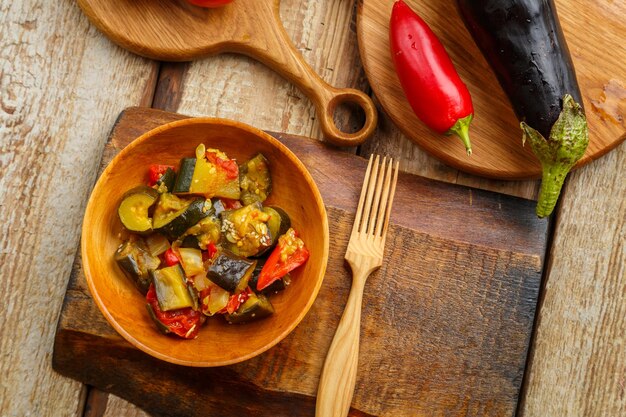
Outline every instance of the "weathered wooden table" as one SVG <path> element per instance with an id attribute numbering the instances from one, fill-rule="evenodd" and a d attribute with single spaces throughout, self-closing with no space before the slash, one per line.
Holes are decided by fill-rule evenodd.
<path id="1" fill-rule="evenodd" d="M 4 299 L 0 303 L 0 416 L 86 415 L 129 416 L 146 414 L 122 400 L 53 373 L 50 358 L 56 325 L 78 241 L 81 219 L 108 132 L 119 112 L 129 106 L 146 106 L 192 115 L 209 115 L 235 119 L 269 130 L 321 137 L 313 107 L 299 91 L 262 65 L 241 56 L 220 56 L 188 64 L 161 63 L 139 58 L 113 45 L 90 25 L 73 1 L 47 2 L 32 0 L 20 2 L 0 1 L 0 214 L 1 222 L 0 289 Z M 621 145 L 613 152 L 570 175 L 554 219 L 537 318 L 518 414 L 525 416 L 626 416 L 626 301 L 626 145 Z M 355 31 L 355 4 L 346 0 L 283 0 L 280 11 L 287 30 L 307 61 L 330 84 L 369 90 L 359 59 Z M 535 199 L 538 182 L 497 182 L 469 176 L 440 164 L 405 139 L 382 112 L 376 137 L 354 151 L 364 156 L 377 151 L 402 159 L 401 169 L 424 176 Z M 346 129 L 361 123 L 346 113 L 341 123 Z"/>

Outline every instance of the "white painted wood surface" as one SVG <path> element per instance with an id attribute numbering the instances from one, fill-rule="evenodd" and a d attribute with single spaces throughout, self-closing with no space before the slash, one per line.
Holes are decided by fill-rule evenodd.
<path id="1" fill-rule="evenodd" d="M 557 221 L 552 253 L 549 260 L 548 276 L 538 318 L 539 322 L 528 380 L 528 390 L 522 410 L 523 417 L 565 416 L 572 417 L 617 417 L 626 415 L 626 142 L 601 159 L 575 172 L 569 180 Z"/>
<path id="2" fill-rule="evenodd" d="M 134 56 L 112 45 L 90 26 L 73 1 L 47 2 L 39 0 L 12 1 L 0 0 L 0 241 L 0 290 L 5 296 L 0 304 L 0 416 L 82 416 L 84 387 L 51 371 L 50 358 L 56 322 L 79 237 L 79 226 L 107 134 L 118 113 L 126 106 L 151 103 L 158 64 Z M 570 176 L 559 213 L 526 396 L 522 408 L 524 417 L 563 416 L 626 416 L 625 301 L 626 145 Z M 270 130 L 320 137 L 312 104 L 296 88 L 253 60 L 228 54 L 192 63 L 183 79 L 181 104 L 171 110 L 194 115 L 210 115 L 236 119 Z M 329 84 L 365 88 L 356 42 L 353 1 L 347 0 L 282 0 L 281 15 L 288 32 L 308 62 Z M 362 153 L 381 152 L 400 158 L 402 169 L 428 177 L 531 198 L 536 195 L 537 182 L 498 182 L 471 177 L 449 168 L 423 153 L 402 136 L 383 114 L 376 138 L 363 147 Z M 109 397 L 105 416 L 146 416 L 144 412 L 116 397 Z"/>
<path id="3" fill-rule="evenodd" d="M 79 237 L 79 228 L 88 192 L 94 180 L 106 136 L 118 113 L 126 106 L 139 104 L 151 72 L 156 68 L 154 63 L 130 55 L 113 46 L 91 27 L 72 1 L 4 1 L 0 3 L 0 164 L 0 293 L 3 297 L 0 306 L 0 416 L 72 416 L 82 412 L 82 385 L 52 372 L 50 361 L 57 319 Z"/>

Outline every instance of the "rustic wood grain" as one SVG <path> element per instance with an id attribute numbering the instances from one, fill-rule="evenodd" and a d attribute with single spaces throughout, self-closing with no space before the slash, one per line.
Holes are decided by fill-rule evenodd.
<path id="1" fill-rule="evenodd" d="M 204 115 L 230 118 L 248 123 L 266 130 L 278 131 L 318 138 L 322 138 L 322 133 L 314 106 L 299 89 L 263 65 L 249 58 L 225 54 L 192 62 L 186 75 L 180 105 L 175 111 L 196 116 Z M 295 46 L 307 62 L 327 83 L 337 86 L 364 89 L 367 84 L 359 59 L 355 27 L 354 5 L 351 1 L 334 0 L 310 1 L 282 0 L 280 6 L 280 15 L 286 30 Z M 359 124 L 359 119 L 349 118 L 350 112 L 340 112 L 337 126 L 345 131 L 353 131 Z"/>
<path id="2" fill-rule="evenodd" d="M 523 417 L 561 416 L 582 417 L 626 416 L 626 304 L 623 299 L 626 294 L 626 143 L 599 160 L 573 173 L 562 200 L 556 222 L 556 229 L 541 309 L 538 316 L 538 326 L 525 398 L 521 409 Z"/>
<path id="3" fill-rule="evenodd" d="M 540 164 L 528 146 L 522 148 L 519 124 L 505 95 L 491 70 L 467 31 L 456 9 L 456 2 L 452 0 L 423 1 L 407 0 L 408 4 L 424 18 L 445 46 L 472 95 L 476 115 L 470 130 L 473 152 L 472 157 L 467 157 L 465 150 L 457 138 L 438 135 L 429 130 L 414 114 L 405 98 L 391 60 L 388 37 L 390 15 L 394 0 L 360 0 L 358 28 L 360 50 L 364 65 L 374 91 L 388 114 L 404 134 L 428 152 L 447 164 L 468 173 L 498 179 L 518 179 L 539 178 L 541 174 Z M 598 158 L 626 139 L 626 126 L 623 109 L 610 109 L 606 101 L 616 100 L 606 87 L 613 79 L 618 94 L 626 95 L 626 74 L 623 63 L 626 58 L 626 27 L 621 16 L 626 15 L 626 2 L 590 2 L 582 0 L 556 0 L 559 16 L 571 52 L 588 118 L 590 143 L 586 153 L 576 166 L 581 166 Z M 599 109 L 593 102 L 602 102 Z M 595 30 L 584 30 L 591 26 Z"/>
<path id="4" fill-rule="evenodd" d="M 539 286 L 548 224 L 533 217 L 533 202 L 402 174 L 399 178 L 384 266 L 369 279 L 365 289 L 360 359 L 357 384 L 351 415 L 405 416 L 428 413 L 440 415 L 450 410 L 458 415 L 513 415 L 525 364 Z M 247 362 L 227 367 L 204 369 L 183 368 L 155 360 L 129 346 L 108 325 L 90 298 L 78 262 L 72 275 L 58 329 L 53 359 L 55 370 L 132 400 L 149 412 L 162 415 L 312 415 L 320 370 L 350 288 L 350 275 L 343 261 L 366 161 L 358 157 L 336 151 L 302 137 L 278 135 L 308 166 L 326 202 L 334 243 L 325 283 L 311 311 L 289 337 L 268 352 Z M 132 109 L 121 116 L 112 135 L 106 157 L 141 132 L 168 118 L 168 113 L 147 109 Z M 464 212 L 474 220 L 474 227 L 467 227 Z M 406 253 L 416 254 L 408 260 Z"/>
<path id="5" fill-rule="evenodd" d="M 154 59 L 170 61 L 186 61 L 225 52 L 241 53 L 257 59 L 299 87 L 315 106 L 320 127 L 326 140 L 338 146 L 357 146 L 373 134 L 377 123 L 377 113 L 370 97 L 358 89 L 336 88 L 328 84 L 307 63 L 291 41 L 281 22 L 279 14 L 280 0 L 240 0 L 216 9 L 193 6 L 183 0 L 176 2 L 169 0 L 148 0 L 114 4 L 95 0 L 78 0 L 79 4 L 91 21 L 111 39 L 121 46 L 135 53 Z M 365 124 L 355 132 L 342 132 L 335 124 L 333 115 L 337 106 L 343 103 L 351 103 L 361 108 L 365 115 Z"/>
<path id="6" fill-rule="evenodd" d="M 379 121 L 375 140 L 369 141 L 361 146 L 361 155 L 367 155 L 373 153 L 385 155 L 392 155 L 400 160 L 400 166 L 403 171 L 438 180 L 493 191 L 524 198 L 537 200 L 540 182 L 535 180 L 525 181 L 511 181 L 495 180 L 479 177 L 464 173 L 446 165 L 417 146 L 405 136 L 381 108 L 379 114 Z M 378 100 L 374 99 L 375 103 L 379 106 Z"/>
<path id="7" fill-rule="evenodd" d="M 322 135 L 313 104 L 298 88 L 255 60 L 242 56 L 224 54 L 188 63 L 163 63 L 153 105 L 157 108 L 199 116 L 223 117 L 242 121 L 267 130 L 288 132 L 321 139 Z M 350 1 L 338 0 L 282 0 L 280 4 L 280 17 L 291 40 L 307 62 L 327 83 L 340 87 L 349 87 L 368 91 L 368 84 L 359 57 L 356 33 L 356 4 Z M 335 113 L 337 127 L 347 132 L 359 130 L 363 124 L 362 117 L 352 109 L 339 108 Z M 111 415 L 124 415 L 125 409 L 112 408 Z M 108 409 L 124 403 L 108 403 Z"/>
<path id="8" fill-rule="evenodd" d="M 2 221 L 0 228 L 0 292 L 4 295 L 0 307 L 0 416 L 21 416 L 74 415 L 82 410 L 83 394 L 82 386 L 51 371 L 50 361 L 55 327 L 79 235 L 79 228 L 88 191 L 97 174 L 92 168 L 98 164 L 107 132 L 121 109 L 141 102 L 148 81 L 156 69 L 156 64 L 130 55 L 103 39 L 82 15 L 74 3 L 69 1 L 51 2 L 42 1 L 14 2 L 2 1 L 0 5 L 0 214 Z"/>

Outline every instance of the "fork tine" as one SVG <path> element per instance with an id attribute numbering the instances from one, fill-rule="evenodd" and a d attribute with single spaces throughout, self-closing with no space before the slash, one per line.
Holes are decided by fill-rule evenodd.
<path id="1" fill-rule="evenodd" d="M 368 179 L 368 185 L 367 194 L 365 202 L 363 209 L 362 223 L 359 229 L 359 233 L 364 233 L 366 229 L 369 219 L 374 191 L 378 174 L 380 156 L 377 154 Z"/>
<path id="2" fill-rule="evenodd" d="M 374 153 L 370 157 L 368 165 L 366 170 L 361 192 L 360 194 L 358 206 L 357 208 L 355 220 L 353 225 L 352 234 L 356 233 L 359 227 L 362 215 L 363 209 L 366 193 L 368 186 L 368 181 L 370 174 L 371 169 L 374 156 Z"/>
<path id="3" fill-rule="evenodd" d="M 385 181 L 383 189 L 383 193 L 377 218 L 376 223 L 376 229 L 374 235 L 380 237 L 385 219 L 388 200 L 391 190 L 391 184 L 393 164 L 393 159 L 390 159 L 385 175 Z"/>
<path id="4" fill-rule="evenodd" d="M 386 208 L 384 224 L 382 233 L 383 245 L 384 245 L 386 238 L 390 215 L 395 193 L 398 175 L 399 165 L 399 160 L 395 165 L 394 174 L 391 186 L 391 191 L 389 197 L 389 203 Z"/>
<path id="5" fill-rule="evenodd" d="M 378 216 L 379 210 L 384 210 L 384 206 L 380 206 L 381 198 L 381 194 L 383 190 L 383 182 L 385 175 L 385 170 L 387 158 L 385 156 L 378 170 L 378 177 L 374 197 L 371 206 L 372 210 L 369 217 L 369 223 L 367 229 L 367 235 L 372 235 L 376 224 L 376 220 Z"/>

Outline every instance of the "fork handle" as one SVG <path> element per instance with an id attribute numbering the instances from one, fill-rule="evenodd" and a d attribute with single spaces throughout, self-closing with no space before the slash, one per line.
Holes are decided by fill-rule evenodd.
<path id="1" fill-rule="evenodd" d="M 355 271 L 349 297 L 341 319 L 326 357 L 318 388 L 316 407 L 316 417 L 340 417 L 348 415 L 355 387 L 359 350 L 361 307 L 365 281 L 370 272 L 360 272 Z"/>

